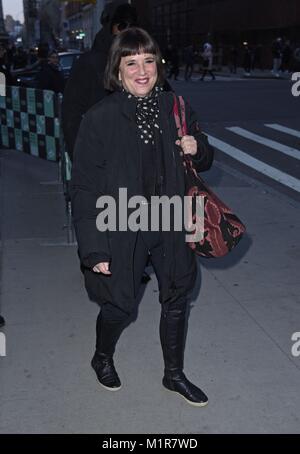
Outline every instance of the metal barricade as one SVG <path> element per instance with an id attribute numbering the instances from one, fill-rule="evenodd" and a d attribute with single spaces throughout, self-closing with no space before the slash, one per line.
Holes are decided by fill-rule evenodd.
<path id="1" fill-rule="evenodd" d="M 14 149 L 51 161 L 58 161 L 59 157 L 60 123 L 58 113 L 58 107 L 57 98 L 54 92 L 45 90 L 39 90 L 32 88 L 6 86 L 6 96 L 0 96 L 0 103 L 1 147 L 6 148 Z"/>
<path id="2" fill-rule="evenodd" d="M 61 127 L 60 142 L 60 172 L 62 181 L 65 200 L 66 215 L 67 223 L 66 227 L 67 229 L 67 236 L 68 244 L 75 244 L 75 239 L 74 228 L 72 222 L 72 214 L 70 192 L 70 185 L 72 164 L 68 153 L 66 149 L 62 128 Z M 63 97 L 60 93 L 58 96 L 58 114 L 61 125 L 62 123 L 62 101 Z"/>
<path id="3" fill-rule="evenodd" d="M 62 129 L 61 113 L 62 95 L 56 95 L 53 91 L 22 87 L 12 86 L 7 86 L 5 96 L 0 96 L 0 147 L 12 149 L 30 154 L 30 155 L 50 161 L 58 162 L 59 174 L 59 180 L 62 183 L 66 207 L 66 216 L 67 220 L 66 224 L 68 244 L 74 244 L 74 232 L 72 224 L 71 209 L 71 204 L 69 190 L 69 186 L 71 175 L 71 162 L 65 147 Z"/>

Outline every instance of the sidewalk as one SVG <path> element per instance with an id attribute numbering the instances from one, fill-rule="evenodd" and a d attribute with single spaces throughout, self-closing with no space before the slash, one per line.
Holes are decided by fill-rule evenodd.
<path id="1" fill-rule="evenodd" d="M 222 69 L 219 69 L 215 71 L 216 76 L 229 77 L 239 77 L 249 79 L 290 79 L 291 77 L 291 73 L 281 73 L 280 71 L 279 75 L 274 74 L 270 69 L 263 69 L 265 70 L 255 69 L 250 72 L 251 73 L 246 73 L 244 69 L 245 68 L 239 67 L 237 68 L 237 72 L 235 73 L 230 73 L 228 66 L 223 66 Z"/>
<path id="2" fill-rule="evenodd" d="M 217 78 L 223 78 L 235 80 L 246 79 L 264 79 L 287 80 L 291 80 L 291 73 L 280 73 L 277 77 L 270 69 L 266 69 L 262 71 L 258 69 L 251 71 L 251 73 L 245 73 L 245 71 L 242 67 L 238 67 L 236 73 L 231 73 L 227 65 L 220 68 L 213 68 L 213 72 Z M 195 65 L 196 70 L 194 71 L 192 76 L 192 80 L 199 80 L 202 74 L 202 70 L 198 71 L 198 65 Z M 180 68 L 179 80 L 184 80 L 184 67 Z M 211 76 L 207 74 L 204 80 L 210 80 Z"/>
<path id="3" fill-rule="evenodd" d="M 2 199 L 2 224 L 3 258 L 1 311 L 8 322 L 1 331 L 6 335 L 7 357 L 0 357 L 0 433 L 99 433 L 103 434 L 164 433 L 300 433 L 300 357 L 291 356 L 292 334 L 300 330 L 299 233 L 300 210 L 298 204 L 267 190 L 264 186 L 226 168 L 217 163 L 204 176 L 247 225 L 248 235 L 234 252 L 222 260 L 201 260 L 201 270 L 190 314 L 185 365 L 186 376 L 200 385 L 210 398 L 209 406 L 203 408 L 191 407 L 183 399 L 164 390 L 161 385 L 163 365 L 158 330 L 160 311 L 156 277 L 147 285 L 140 306 L 138 319 L 123 333 L 116 354 L 115 362 L 124 386 L 119 392 L 110 393 L 100 387 L 89 365 L 95 341 L 95 324 L 98 308 L 88 300 L 84 290 L 75 247 L 66 246 L 64 204 L 60 185 L 53 183 L 57 178 L 57 165 L 18 152 L 0 151 Z"/>

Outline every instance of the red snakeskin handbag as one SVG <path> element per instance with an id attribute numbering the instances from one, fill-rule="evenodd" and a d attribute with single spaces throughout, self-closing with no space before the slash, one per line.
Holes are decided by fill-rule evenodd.
<path id="1" fill-rule="evenodd" d="M 217 257 L 222 257 L 231 251 L 238 243 L 241 239 L 246 229 L 244 225 L 236 215 L 218 198 L 197 173 L 193 166 L 191 156 L 187 155 L 183 155 L 183 163 L 185 170 L 185 195 L 192 196 L 192 201 L 190 208 L 192 211 L 191 215 L 193 223 L 196 224 L 196 205 L 197 201 L 196 196 L 202 196 L 204 203 L 204 234 L 202 239 L 198 241 L 188 243 L 197 255 L 208 258 Z M 174 101 L 173 112 L 178 132 L 178 137 L 180 138 L 188 134 L 185 115 L 185 104 L 183 99 L 180 95 L 178 98 L 174 95 Z"/>

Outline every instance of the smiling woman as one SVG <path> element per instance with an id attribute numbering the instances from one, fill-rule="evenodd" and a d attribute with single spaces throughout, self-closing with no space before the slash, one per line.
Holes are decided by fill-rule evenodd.
<path id="1" fill-rule="evenodd" d="M 130 28 L 117 35 L 110 50 L 105 75 L 105 86 L 111 93 L 86 113 L 81 123 L 76 142 L 72 172 L 71 192 L 74 223 L 79 249 L 79 254 L 85 277 L 86 288 L 91 299 L 98 302 L 101 307 L 96 326 L 96 350 L 91 364 L 101 385 L 110 392 L 121 389 L 121 382 L 114 366 L 113 356 L 118 339 L 137 308 L 137 298 L 143 272 L 149 257 L 157 278 L 161 306 L 160 337 L 165 365 L 163 386 L 185 398 L 189 404 L 202 407 L 209 401 L 203 391 L 188 380 L 183 373 L 185 322 L 189 293 L 194 287 L 197 271 L 194 253 L 185 241 L 185 228 L 177 229 L 173 209 L 166 228 L 161 215 L 152 230 L 152 216 L 158 198 L 174 202 L 174 198 L 183 200 L 185 193 L 183 154 L 189 154 L 198 171 L 207 170 L 212 163 L 213 151 L 198 126 L 195 115 L 186 103 L 187 134 L 179 140 L 173 113 L 174 95 L 164 90 L 164 74 L 161 56 L 158 46 L 145 30 L 138 28 Z M 142 198 L 151 222 L 151 227 L 144 229 L 142 218 L 135 229 L 129 227 L 134 208 L 131 204 L 125 214 L 126 221 L 117 230 L 111 227 L 103 230 L 98 223 L 99 206 L 96 201 L 104 195 L 124 209 L 126 204 L 119 194 L 121 188 L 132 201 Z M 166 210 L 162 207 L 163 217 L 165 221 Z"/>
<path id="2" fill-rule="evenodd" d="M 122 33 L 115 38 L 111 48 L 104 78 L 104 85 L 106 89 L 112 92 L 124 87 L 129 93 L 131 89 L 139 92 L 131 94 L 138 96 L 145 96 L 150 93 L 155 84 L 162 85 L 164 81 L 164 68 L 161 53 L 159 47 L 145 31 L 141 29 L 131 29 L 126 34 Z"/>
<path id="3" fill-rule="evenodd" d="M 152 54 L 146 54 L 138 54 L 134 56 L 122 57 L 120 64 L 118 77 L 125 89 L 135 96 L 143 97 L 148 95 L 153 88 L 157 80 L 157 66 L 155 56 Z"/>

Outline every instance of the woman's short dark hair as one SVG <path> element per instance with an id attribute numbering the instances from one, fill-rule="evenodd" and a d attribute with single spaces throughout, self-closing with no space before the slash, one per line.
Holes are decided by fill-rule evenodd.
<path id="1" fill-rule="evenodd" d="M 163 85 L 165 76 L 164 75 L 164 67 L 160 50 L 154 39 L 144 30 L 140 28 L 134 27 L 135 28 L 130 28 L 123 31 L 115 37 L 110 50 L 104 76 L 104 88 L 110 91 L 116 91 L 122 89 L 122 84 L 118 77 L 121 58 L 127 56 L 145 53 L 148 54 L 153 54 L 156 58 L 158 76 L 157 81 L 157 85 Z"/>

